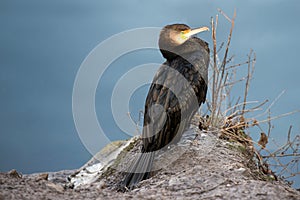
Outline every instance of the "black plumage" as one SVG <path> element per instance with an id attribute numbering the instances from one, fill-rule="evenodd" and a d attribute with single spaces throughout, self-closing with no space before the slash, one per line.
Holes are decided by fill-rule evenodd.
<path id="1" fill-rule="evenodd" d="M 192 30 L 186 25 L 182 24 L 172 24 L 164 27 L 160 34 L 159 45 L 162 55 L 166 58 L 166 62 L 159 68 L 153 80 L 147 96 L 145 104 L 144 121 L 142 136 L 143 145 L 141 154 L 131 164 L 121 185 L 131 190 L 139 181 L 149 178 L 156 150 L 160 150 L 179 140 L 184 130 L 188 127 L 191 119 L 201 104 L 205 102 L 207 90 L 207 73 L 209 62 L 209 49 L 207 43 L 193 35 L 199 32 L 208 30 L 206 27 Z"/>

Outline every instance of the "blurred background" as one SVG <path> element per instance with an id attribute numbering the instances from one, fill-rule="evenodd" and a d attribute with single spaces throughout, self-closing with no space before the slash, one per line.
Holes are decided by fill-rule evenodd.
<path id="1" fill-rule="evenodd" d="M 210 26 L 210 18 L 218 14 L 217 8 L 220 8 L 231 17 L 236 7 L 237 16 L 229 54 L 235 56 L 233 62 L 238 63 L 246 60 L 250 49 L 255 50 L 257 57 L 256 68 L 249 92 L 249 100 L 257 100 L 261 102 L 268 99 L 272 102 L 282 91 L 286 91 L 271 109 L 273 116 L 300 109 L 300 68 L 298 63 L 300 26 L 296 24 L 300 18 L 300 2 L 296 0 L 285 1 L 281 0 L 224 1 L 208 0 L 169 1 L 163 0 L 141 2 L 137 0 L 126 1 L 68 0 L 1 0 L 0 5 L 0 164 L 0 171 L 7 171 L 13 168 L 23 173 L 27 173 L 79 168 L 92 157 L 81 142 L 74 125 L 72 113 L 72 91 L 76 74 L 82 62 L 92 49 L 102 41 L 115 34 L 130 29 L 144 27 L 161 27 L 173 23 L 186 23 L 191 27 Z M 110 97 L 113 86 L 120 76 L 134 66 L 146 63 L 162 63 L 164 60 L 158 50 L 145 50 L 143 51 L 130 53 L 115 61 L 99 83 L 96 98 L 97 115 L 101 124 L 111 140 L 125 139 L 129 136 L 121 132 L 114 122 L 110 109 Z M 293 124 L 293 135 L 300 134 L 300 117 L 299 113 L 274 121 L 273 137 L 279 144 L 285 142 L 289 125 Z M 143 109 L 144 102 L 148 87 L 138 88 L 132 99 L 130 107 L 134 119 L 138 120 L 138 112 Z M 230 26 L 229 22 L 220 15 L 217 35 L 220 42 L 226 42 Z M 210 33 L 198 35 L 212 46 Z M 253 138 L 257 141 L 260 134 L 254 134 Z M 238 95 L 242 95 L 244 91 L 236 91 Z"/>

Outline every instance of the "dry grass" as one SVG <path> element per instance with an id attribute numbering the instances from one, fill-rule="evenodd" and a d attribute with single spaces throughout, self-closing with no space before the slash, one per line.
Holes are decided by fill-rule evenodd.
<path id="1" fill-rule="evenodd" d="M 268 103 L 268 99 L 261 103 L 254 101 L 248 101 L 248 94 L 255 67 L 256 59 L 255 51 L 250 50 L 246 61 L 241 63 L 232 65 L 231 62 L 233 58 L 228 56 L 232 36 L 235 23 L 236 14 L 235 10 L 232 18 L 228 17 L 220 8 L 219 12 L 231 25 L 225 49 L 223 42 L 218 49 L 217 36 L 217 31 L 219 16 L 211 19 L 211 25 L 213 46 L 212 57 L 210 65 L 211 69 L 211 76 L 209 80 L 209 87 L 212 97 L 211 101 L 207 99 L 207 106 L 206 117 L 201 118 L 199 128 L 206 129 L 219 130 L 221 138 L 232 141 L 236 141 L 245 145 L 247 150 L 251 153 L 260 171 L 267 175 L 276 179 L 280 177 L 289 182 L 291 177 L 296 177 L 300 178 L 299 164 L 300 160 L 299 148 L 300 142 L 300 136 L 297 134 L 295 138 L 291 138 L 292 125 L 288 130 L 286 143 L 283 145 L 277 145 L 276 141 L 272 140 L 277 147 L 277 150 L 273 151 L 268 150 L 267 145 L 271 137 L 272 124 L 272 120 L 292 114 L 299 111 L 295 111 L 272 117 L 270 109 L 283 93 L 278 96 L 269 106 L 264 112 L 255 117 L 267 115 L 267 118 L 259 121 L 254 118 L 247 118 L 248 114 L 252 113 L 259 110 L 263 110 L 262 107 Z M 232 88 L 238 84 L 244 83 L 244 93 L 234 101 L 232 97 Z M 260 138 L 258 142 L 252 140 L 249 131 L 252 127 L 257 129 L 260 134 Z M 238 79 L 237 74 L 238 70 L 247 66 L 247 75 Z M 265 132 L 261 126 L 263 123 L 269 125 Z"/>

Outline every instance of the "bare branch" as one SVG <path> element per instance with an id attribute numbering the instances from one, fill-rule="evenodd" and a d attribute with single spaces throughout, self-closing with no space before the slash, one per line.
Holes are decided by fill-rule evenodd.
<path id="1" fill-rule="evenodd" d="M 267 109 L 254 117 L 248 117 L 248 115 L 261 109 L 270 101 L 266 100 L 261 103 L 254 101 L 248 101 L 249 90 L 251 81 L 255 70 L 256 56 L 255 52 L 251 49 L 245 62 L 232 65 L 233 56 L 228 55 L 233 30 L 235 23 L 236 12 L 235 11 L 232 19 L 227 16 L 221 9 L 217 9 L 231 24 L 230 31 L 227 39 L 226 48 L 222 49 L 225 43 L 221 43 L 217 51 L 217 36 L 218 14 L 215 19 L 211 19 L 213 50 L 211 58 L 210 66 L 212 70 L 212 75 L 209 79 L 209 87 L 212 91 L 212 99 L 207 101 L 207 109 L 206 113 L 210 114 L 209 118 L 205 118 L 207 124 L 207 129 L 215 130 L 219 130 L 222 138 L 238 142 L 245 146 L 250 155 L 255 156 L 248 161 L 255 159 L 257 166 L 262 173 L 274 175 L 276 180 L 276 176 L 286 176 L 284 180 L 290 177 L 300 176 L 299 168 L 300 158 L 299 148 L 300 146 L 300 135 L 291 139 L 292 126 L 290 126 L 287 135 L 287 140 L 285 144 L 279 145 L 271 136 L 273 127 L 271 122 L 276 119 L 300 112 L 300 110 L 294 111 L 271 117 L 271 107 L 278 101 L 285 91 L 283 91 L 268 105 Z M 237 96 L 234 105 L 233 103 L 234 99 L 231 99 L 232 88 L 240 82 L 244 82 L 244 90 L 241 101 L 241 96 Z M 249 127 L 258 128 L 260 136 L 260 140 L 256 142 L 252 140 L 249 134 Z M 247 76 L 237 77 L 237 70 L 247 64 Z M 272 141 L 276 147 L 276 150 L 272 152 L 266 148 Z M 256 118 L 267 114 L 266 119 L 258 120 Z M 263 130 L 262 123 L 267 123 L 267 131 Z M 225 53 L 220 60 L 219 54 L 221 51 Z M 255 130 L 251 129 L 251 134 L 255 134 Z M 271 171 L 275 169 L 276 175 Z M 254 103 L 259 105 L 253 105 Z"/>
<path id="2" fill-rule="evenodd" d="M 253 51 L 251 48 L 249 55 L 248 56 L 248 74 L 247 76 L 245 89 L 244 96 L 244 102 L 245 102 L 247 101 L 247 97 L 249 88 L 249 82 L 251 78 L 250 65 L 251 67 L 250 63 L 251 64 L 250 62 Z M 244 103 L 243 106 L 243 108 L 242 111 L 244 115 L 244 112 L 246 104 Z"/>
<path id="3" fill-rule="evenodd" d="M 229 22 L 232 22 L 232 18 L 231 20 L 219 7 L 218 10 Z M 234 17 L 235 19 L 235 16 Z"/>

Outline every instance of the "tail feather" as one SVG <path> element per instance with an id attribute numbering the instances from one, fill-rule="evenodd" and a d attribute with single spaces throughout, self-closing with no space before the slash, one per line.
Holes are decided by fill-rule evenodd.
<path id="1" fill-rule="evenodd" d="M 149 178 L 150 173 L 153 163 L 155 152 L 143 152 L 145 153 L 141 153 L 132 163 L 128 169 L 128 170 L 124 179 L 121 183 L 121 185 L 122 187 L 130 190 L 134 188 L 139 182 L 148 178 Z"/>

